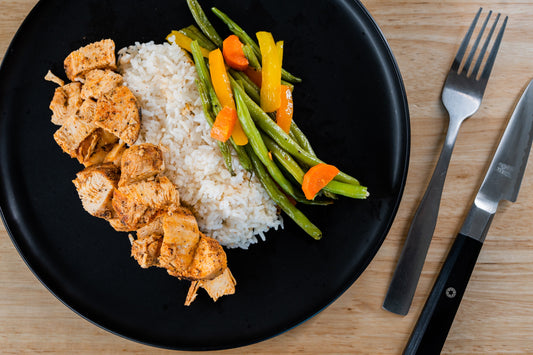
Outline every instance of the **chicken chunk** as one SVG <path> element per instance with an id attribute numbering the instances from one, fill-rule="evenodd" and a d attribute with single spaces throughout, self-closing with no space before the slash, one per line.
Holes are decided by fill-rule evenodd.
<path id="1" fill-rule="evenodd" d="M 101 129 L 97 129 L 91 133 L 86 139 L 82 141 L 77 150 L 76 157 L 81 164 L 87 164 L 90 158 L 93 154 L 97 145 L 98 141 L 101 137 L 102 131 Z M 87 165 L 85 166 L 95 165 L 94 164 Z"/>
<path id="2" fill-rule="evenodd" d="M 132 242 L 132 248 L 131 253 L 132 255 L 142 268 L 147 268 L 153 266 L 159 266 L 158 258 L 159 258 L 163 237 L 162 235 L 153 234 L 141 239 L 137 239 Z"/>
<path id="3" fill-rule="evenodd" d="M 156 212 L 144 204 L 140 203 L 126 194 L 117 189 L 113 193 L 112 204 L 113 208 L 116 213 L 117 218 L 120 222 L 121 227 L 129 231 L 133 231 L 149 223 L 155 218 Z"/>
<path id="4" fill-rule="evenodd" d="M 227 266 L 227 259 L 226 254 L 219 242 L 214 239 L 201 234 L 200 240 L 197 246 L 192 262 L 186 271 L 179 276 L 191 280 L 209 280 L 213 279 L 221 274 Z M 173 273 L 170 274 L 177 277 Z"/>
<path id="5" fill-rule="evenodd" d="M 163 216 L 160 216 L 156 218 L 151 222 L 143 227 L 139 228 L 137 231 L 137 238 L 140 239 L 145 238 L 149 236 L 154 234 L 161 235 L 161 237 L 164 233 L 163 226 L 162 220 L 163 222 Z"/>
<path id="6" fill-rule="evenodd" d="M 108 153 L 104 150 L 99 148 L 96 148 L 92 154 L 86 159 L 81 163 L 86 167 L 93 166 L 91 165 L 101 164 L 105 162 L 105 157 L 106 157 Z"/>
<path id="7" fill-rule="evenodd" d="M 119 86 L 101 97 L 97 102 L 94 121 L 96 125 L 114 134 L 129 145 L 133 145 L 137 139 L 139 134 L 141 123 L 140 109 L 137 100 L 131 91 L 125 86 Z"/>
<path id="8" fill-rule="evenodd" d="M 78 149 L 84 140 L 88 138 L 98 127 L 91 122 L 85 122 L 75 115 L 68 118 L 58 130 L 54 134 L 54 138 L 62 150 L 74 158 L 78 156 Z"/>
<path id="9" fill-rule="evenodd" d="M 101 164 L 91 166 L 77 173 L 76 178 L 73 182 L 77 190 L 83 206 L 86 211 L 92 215 L 100 218 L 109 219 L 113 216 L 112 200 L 113 192 L 117 186 L 120 173 L 119 169 L 114 164 Z"/>
<path id="10" fill-rule="evenodd" d="M 116 70 L 115 44 L 113 40 L 109 39 L 105 39 L 98 42 L 95 42 L 80 48 L 77 50 L 69 54 L 64 61 L 64 67 L 68 78 L 73 81 L 81 77 L 90 70 L 97 69 L 107 69 Z"/>
<path id="11" fill-rule="evenodd" d="M 108 93 L 123 83 L 123 76 L 110 70 L 95 69 L 86 73 L 85 78 L 84 84 L 81 91 L 81 97 L 85 100 L 89 98 L 98 99 L 104 94 Z"/>
<path id="12" fill-rule="evenodd" d="M 88 155 L 87 154 L 83 156 L 83 159 L 80 159 L 80 155 L 84 152 L 79 152 L 84 146 L 84 140 L 78 149 L 78 160 L 87 167 L 96 164 L 104 163 L 113 161 L 106 161 L 106 159 L 113 150 L 118 140 L 118 138 L 110 133 L 100 128 L 99 128 L 94 132 L 98 132 L 98 138 L 95 145 Z"/>
<path id="13" fill-rule="evenodd" d="M 105 146 L 109 147 L 108 151 L 119 141 L 118 137 L 117 137 L 113 134 L 105 130 L 103 130 L 101 138 L 99 141 L 99 146 Z"/>
<path id="14" fill-rule="evenodd" d="M 139 229 L 154 220 L 160 214 L 169 209 L 173 209 L 179 207 L 179 195 L 178 191 L 173 183 L 165 177 L 159 177 L 153 180 L 143 181 L 123 186 L 115 190 L 112 203 L 117 216 L 126 228 L 133 230 Z"/>
<path id="15" fill-rule="evenodd" d="M 120 218 L 114 217 L 110 219 L 108 219 L 108 221 L 112 228 L 119 232 L 130 232 L 135 230 L 136 229 L 129 228 L 123 224 L 121 220 L 119 219 Z"/>
<path id="16" fill-rule="evenodd" d="M 126 149 L 126 145 L 123 141 L 119 141 L 113 145 L 112 149 L 107 153 L 105 157 L 104 162 L 109 162 L 115 164 L 116 166 L 120 166 L 123 154 Z M 122 178 L 122 173 L 121 176 Z"/>
<path id="17" fill-rule="evenodd" d="M 53 113 L 51 118 L 52 124 L 61 125 L 65 123 L 69 117 L 76 115 L 82 103 L 81 94 L 81 83 L 77 82 L 73 82 L 56 88 L 51 102 L 49 106 Z"/>
<path id="18" fill-rule="evenodd" d="M 168 272 L 175 276 L 180 277 L 188 268 L 192 263 L 200 238 L 200 234 L 196 219 L 192 213 L 187 208 L 180 208 L 164 216 L 162 221 L 164 236 L 159 260 L 160 266 L 166 268 Z"/>
<path id="19" fill-rule="evenodd" d="M 87 122 L 92 122 L 94 119 L 96 107 L 96 101 L 92 99 L 88 99 L 84 100 L 81 104 L 79 108 L 78 115 L 81 119 Z"/>
<path id="20" fill-rule="evenodd" d="M 186 306 L 189 306 L 195 299 L 197 295 L 197 292 L 200 287 L 205 289 L 209 295 L 215 302 L 221 297 L 225 295 L 230 295 L 235 293 L 235 289 L 236 281 L 231 273 L 230 269 L 226 268 L 222 273 L 222 274 L 211 280 L 192 281 L 191 285 L 189 289 L 185 303 Z"/>
<path id="21" fill-rule="evenodd" d="M 49 70 L 48 71 L 44 78 L 45 80 L 56 83 L 57 85 L 62 86 L 64 85 L 64 80 L 63 80 Z"/>
<path id="22" fill-rule="evenodd" d="M 161 209 L 174 208 L 179 206 L 179 193 L 175 185 L 165 176 L 160 176 L 153 180 L 142 181 L 124 186 L 120 186 L 119 190 L 123 193 L 127 194 L 130 198 L 134 199 L 140 203 L 155 209 Z"/>
<path id="23" fill-rule="evenodd" d="M 121 178 L 118 184 L 121 186 L 149 178 L 163 172 L 165 168 L 161 148 L 149 143 L 143 143 L 145 144 L 134 145 L 127 149 L 122 156 L 121 165 Z"/>

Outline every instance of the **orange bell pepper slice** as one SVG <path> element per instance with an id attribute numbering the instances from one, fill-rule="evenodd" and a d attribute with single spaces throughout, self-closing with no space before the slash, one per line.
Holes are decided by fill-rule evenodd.
<path id="1" fill-rule="evenodd" d="M 222 110 L 219 112 L 211 129 L 210 136 L 218 141 L 225 142 L 229 139 L 233 132 L 235 126 L 238 120 L 237 113 L 236 109 L 234 109 L 228 106 L 224 106 Z"/>
<path id="2" fill-rule="evenodd" d="M 231 84 L 226 69 L 222 53 L 219 48 L 209 52 L 209 67 L 211 79 L 217 97 L 223 107 L 227 106 L 236 111 L 236 108 L 231 87 Z M 248 144 L 248 139 L 241 126 L 238 119 L 233 130 L 232 137 L 237 145 L 241 146 Z"/>
<path id="3" fill-rule="evenodd" d="M 302 187 L 305 196 L 308 200 L 312 200 L 320 190 L 324 187 L 339 173 L 339 169 L 332 165 L 321 163 L 310 168 L 305 174 L 303 178 Z"/>
<path id="4" fill-rule="evenodd" d="M 223 48 L 222 50 L 225 61 L 231 68 L 241 71 L 247 70 L 249 64 L 248 60 L 245 55 L 243 49 L 243 45 L 239 39 L 236 35 L 229 35 L 223 42 Z"/>
<path id="5" fill-rule="evenodd" d="M 276 121 L 279 126 L 288 134 L 289 133 L 293 115 L 293 104 L 292 93 L 289 86 L 285 85 L 281 85 L 281 103 L 279 108 L 276 113 Z"/>
<path id="6" fill-rule="evenodd" d="M 259 43 L 262 60 L 262 82 L 260 94 L 260 104 L 262 109 L 266 112 L 274 112 L 279 108 L 280 104 L 281 67 L 283 42 L 275 43 L 271 33 L 263 31 L 261 31 L 256 34 Z"/>
<path id="7" fill-rule="evenodd" d="M 252 81 L 255 84 L 260 88 L 261 88 L 262 80 L 262 72 L 261 70 L 257 70 L 249 66 L 244 72 Z"/>

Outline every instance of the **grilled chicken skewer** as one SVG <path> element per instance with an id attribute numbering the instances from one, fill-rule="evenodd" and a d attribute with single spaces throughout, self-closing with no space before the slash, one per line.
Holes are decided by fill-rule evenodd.
<path id="1" fill-rule="evenodd" d="M 141 114 L 138 102 L 133 94 L 123 83 L 122 76 L 116 72 L 115 43 L 111 40 L 104 40 L 87 45 L 73 52 L 64 61 L 66 75 L 72 82 L 65 84 L 63 80 L 49 72 L 45 78 L 58 84 L 51 102 L 52 122 L 59 126 L 53 137 L 63 151 L 86 167 L 73 180 L 84 209 L 93 216 L 107 220 L 116 231 L 130 232 L 131 254 L 142 268 L 155 267 L 165 268 L 171 276 L 192 281 L 185 304 L 189 306 L 196 297 L 199 288 L 204 288 L 213 300 L 234 293 L 236 282 L 227 266 L 227 257 L 219 242 L 201 233 L 195 217 L 190 210 L 180 204 L 178 188 L 164 175 L 165 168 L 162 150 L 158 146 L 147 143 L 135 145 L 141 127 Z"/>

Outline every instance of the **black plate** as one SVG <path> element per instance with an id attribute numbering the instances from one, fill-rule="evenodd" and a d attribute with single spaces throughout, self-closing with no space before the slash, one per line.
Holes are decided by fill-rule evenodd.
<path id="1" fill-rule="evenodd" d="M 40 1 L 25 21 L 8 50 L 0 71 L 0 200 L 4 221 L 14 243 L 27 264 L 48 289 L 75 312 L 109 331 L 139 342 L 167 348 L 204 350 L 237 347 L 266 339 L 297 325 L 326 307 L 350 286 L 368 265 L 386 236 L 399 204 L 407 172 L 409 149 L 409 122 L 407 104 L 401 77 L 390 50 L 378 27 L 360 3 L 348 0 L 313 1 L 299 0 L 242 1 L 238 0 L 217 1 L 216 6 L 229 14 L 250 33 L 260 30 L 272 31 L 275 38 L 285 40 L 284 65 L 305 80 L 295 91 L 295 117 L 322 159 L 357 177 L 370 188 L 371 197 L 364 201 L 341 199 L 334 206 L 307 208 L 303 211 L 325 232 L 322 241 L 313 241 L 286 217 L 284 231 L 268 232 L 268 240 L 247 250 L 228 250 L 229 264 L 238 282 L 236 294 L 213 303 L 203 291 L 190 308 L 182 306 L 189 284 L 170 277 L 161 269 L 142 270 L 130 256 L 128 237 L 112 230 L 105 221 L 90 216 L 83 210 L 71 180 L 82 167 L 62 152 L 51 137 L 56 128 L 50 121 L 49 104 L 55 85 L 42 79 L 48 69 L 64 77 L 62 62 L 68 53 L 90 42 L 106 38 L 114 39 L 118 48 L 138 42 L 162 42 L 169 31 L 192 24 L 193 20 L 184 0 L 150 1 L 65 1 Z M 228 35 L 227 29 L 211 16 L 221 34 Z M 202 1 L 205 8 L 215 5 L 213 1 Z"/>

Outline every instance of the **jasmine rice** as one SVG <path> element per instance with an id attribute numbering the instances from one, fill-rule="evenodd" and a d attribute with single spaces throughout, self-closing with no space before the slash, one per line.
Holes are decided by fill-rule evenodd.
<path id="1" fill-rule="evenodd" d="M 231 248 L 248 248 L 250 244 L 257 243 L 258 238 L 265 240 L 264 233 L 271 228 L 276 229 L 283 225 L 282 218 L 277 211 L 277 207 L 267 194 L 256 177 L 247 172 L 241 167 L 235 154 L 233 156 L 233 165 L 236 175 L 232 177 L 225 167 L 223 159 L 215 140 L 210 137 L 210 130 L 202 111 L 201 103 L 195 82 L 197 75 L 193 63 L 184 51 L 176 45 L 149 42 L 124 48 L 119 51 L 119 69 L 124 77 L 124 84 L 130 88 L 137 98 L 142 108 L 142 125 L 138 143 L 147 142 L 160 145 L 164 151 L 166 175 L 177 185 L 182 203 L 191 208 L 197 219 L 200 230 L 207 235 L 216 239 L 224 246 Z"/>

